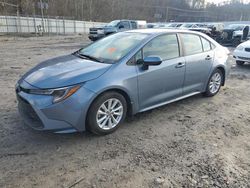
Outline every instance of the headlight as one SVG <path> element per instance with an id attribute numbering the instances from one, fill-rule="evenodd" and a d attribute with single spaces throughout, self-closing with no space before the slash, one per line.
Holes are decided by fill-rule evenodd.
<path id="1" fill-rule="evenodd" d="M 42 95 L 49 95 L 53 96 L 53 103 L 57 103 L 64 100 L 74 94 L 81 86 L 82 85 L 76 85 L 78 86 L 73 86 L 61 88 L 53 89 L 33 89 L 29 90 L 30 95 L 31 94 Z"/>
<path id="2" fill-rule="evenodd" d="M 97 33 L 100 34 L 104 34 L 104 30 L 97 30 Z"/>
<path id="3" fill-rule="evenodd" d="M 244 50 L 244 47 L 241 45 L 239 45 L 236 49 L 240 51 Z"/>

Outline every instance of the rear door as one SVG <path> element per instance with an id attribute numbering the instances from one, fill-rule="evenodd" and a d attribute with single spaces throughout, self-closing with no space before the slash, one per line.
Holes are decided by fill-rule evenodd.
<path id="1" fill-rule="evenodd" d="M 185 33 L 182 34 L 180 34 L 184 51 L 186 63 L 186 69 L 184 85 L 183 89 L 183 93 L 184 95 L 189 94 L 195 92 L 199 92 L 203 91 L 204 87 L 207 83 L 206 84 L 212 65 L 214 56 L 214 52 L 212 49 L 212 44 L 206 39 L 195 34 Z"/>

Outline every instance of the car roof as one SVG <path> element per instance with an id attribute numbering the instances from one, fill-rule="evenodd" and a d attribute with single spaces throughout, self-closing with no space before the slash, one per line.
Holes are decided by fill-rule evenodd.
<path id="1" fill-rule="evenodd" d="M 150 28 L 148 29 L 139 29 L 126 31 L 124 32 L 131 33 L 139 33 L 150 34 L 154 35 L 155 34 L 170 33 L 190 33 L 197 34 L 201 35 L 201 33 L 199 32 L 187 30 L 174 29 L 170 29 L 164 28 L 165 29 L 157 28 Z"/>

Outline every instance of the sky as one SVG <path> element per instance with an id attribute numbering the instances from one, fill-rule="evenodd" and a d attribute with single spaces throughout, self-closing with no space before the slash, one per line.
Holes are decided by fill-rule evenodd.
<path id="1" fill-rule="evenodd" d="M 206 2 L 214 3 L 217 4 L 222 3 L 228 0 L 206 0 Z M 243 0 L 243 2 L 248 3 L 250 3 L 250 0 Z"/>

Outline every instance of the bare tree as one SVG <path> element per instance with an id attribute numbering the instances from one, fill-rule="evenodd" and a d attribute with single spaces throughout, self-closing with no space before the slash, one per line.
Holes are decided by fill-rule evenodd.
<path id="1" fill-rule="evenodd" d="M 48 9 L 43 10 L 45 16 L 54 17 L 64 17 L 68 19 L 87 20 L 108 22 L 108 21 L 116 19 L 135 19 L 146 20 L 150 22 L 175 20 L 176 21 L 219 21 L 250 20 L 250 4 L 244 4 L 242 0 L 230 0 L 226 3 L 218 5 L 210 3 L 206 5 L 205 0 L 40 0 L 48 5 Z M 21 15 L 34 15 L 41 16 L 41 11 L 38 5 L 39 0 L 9 0 L 7 1 L 19 5 L 19 11 Z M 12 7 L 3 6 L 0 2 L 0 15 L 16 15 L 16 10 Z M 0 0 L 1 1 L 6 1 L 8 0 Z"/>

